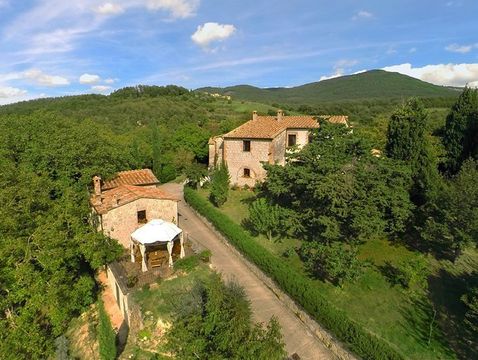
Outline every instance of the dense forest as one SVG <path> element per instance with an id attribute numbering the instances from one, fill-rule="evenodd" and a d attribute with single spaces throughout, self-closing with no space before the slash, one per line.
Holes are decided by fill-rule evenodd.
<path id="1" fill-rule="evenodd" d="M 476 117 L 476 92 L 466 91 L 454 106 L 445 126 L 442 122 L 453 100 L 425 100 L 429 118 L 418 130 L 410 126 L 403 129 L 388 120 L 398 102 L 378 101 L 324 104 L 320 106 L 272 104 L 268 105 L 213 97 L 174 86 L 162 87 L 138 86 L 119 90 L 108 96 L 90 95 L 38 100 L 0 107 L 0 198 L 3 202 L 0 220 L 0 357 L 22 359 L 45 358 L 54 352 L 54 339 L 63 334 L 71 319 L 86 309 L 96 298 L 98 289 L 94 279 L 95 270 L 118 256 L 121 250 L 115 242 L 95 232 L 89 225 L 88 190 L 94 173 L 106 178 L 121 170 L 147 167 L 153 169 L 162 182 L 170 181 L 185 173 L 202 172 L 207 158 L 207 141 L 210 136 L 228 131 L 248 119 L 252 110 L 273 114 L 279 106 L 291 113 L 347 113 L 355 126 L 353 138 L 340 129 L 325 127 L 315 135 L 318 140 L 335 133 L 338 143 L 316 141 L 300 155 L 306 158 L 323 154 L 325 160 L 336 145 L 344 151 L 333 151 L 333 158 L 317 171 L 318 162 L 303 167 L 299 161 L 283 168 L 270 168 L 270 179 L 263 187 L 263 197 L 275 205 L 287 208 L 290 214 L 287 226 L 288 231 L 304 235 L 311 248 L 303 248 L 312 272 L 325 273 L 315 265 L 321 250 L 315 244 L 341 247 L 336 251 L 341 254 L 376 230 L 392 235 L 406 230 L 423 232 L 420 242 L 412 245 L 418 247 L 424 245 L 454 259 L 476 238 L 476 202 L 476 163 L 467 158 L 476 154 Z M 391 118 L 410 120 L 420 118 L 425 109 L 411 102 Z M 318 210 L 311 200 L 300 193 L 311 194 L 313 183 L 330 192 L 329 198 L 316 199 L 325 205 Z M 476 308 L 476 289 L 471 288 L 464 298 L 470 309 Z M 368 151 L 373 145 L 385 150 L 383 161 L 369 155 Z M 302 176 L 311 181 L 310 187 L 284 181 Z M 444 136 L 443 146 L 432 135 L 416 138 L 420 131 Z M 467 319 L 476 326 L 476 314 L 471 311 Z M 417 148 L 420 158 L 407 158 L 407 152 L 415 154 Z M 296 227 L 299 215 L 307 227 Z M 299 205 L 309 210 L 302 213 L 296 212 Z M 357 199 L 365 200 L 366 207 L 362 208 Z M 283 191 L 289 192 L 287 197 L 278 196 Z M 468 212 L 459 212 L 464 203 Z M 361 183 L 361 187 L 351 187 L 351 183 Z"/>

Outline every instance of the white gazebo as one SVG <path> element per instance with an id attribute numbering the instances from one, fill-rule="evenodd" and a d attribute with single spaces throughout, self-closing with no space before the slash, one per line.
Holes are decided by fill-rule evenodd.
<path id="1" fill-rule="evenodd" d="M 139 247 L 142 257 L 142 271 L 144 272 L 148 271 L 146 259 L 146 246 L 154 246 L 162 244 L 166 244 L 169 255 L 169 267 L 173 266 L 172 252 L 174 243 L 174 241 L 179 240 L 181 248 L 180 251 L 180 258 L 185 257 L 183 234 L 182 230 L 173 223 L 158 219 L 154 219 L 134 231 L 131 235 L 130 249 L 131 251 L 131 261 L 135 263 L 134 248 L 134 244 L 137 243 Z"/>

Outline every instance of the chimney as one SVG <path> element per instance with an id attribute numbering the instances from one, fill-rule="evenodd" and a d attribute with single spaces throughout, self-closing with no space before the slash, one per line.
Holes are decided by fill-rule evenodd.
<path id="1" fill-rule="evenodd" d="M 278 110 L 277 113 L 277 119 L 278 121 L 282 121 L 283 117 L 283 112 L 282 110 Z"/>
<path id="2" fill-rule="evenodd" d="M 101 197 L 101 177 L 97 176 L 96 176 L 93 177 L 94 189 L 94 195 L 97 197 Z"/>
<path id="3" fill-rule="evenodd" d="M 253 111 L 252 121 L 253 120 L 257 120 L 257 111 Z"/>

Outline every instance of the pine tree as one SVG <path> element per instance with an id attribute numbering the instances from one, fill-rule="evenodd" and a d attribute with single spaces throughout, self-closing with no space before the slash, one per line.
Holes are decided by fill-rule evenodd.
<path id="1" fill-rule="evenodd" d="M 224 161 L 220 166 L 217 166 L 212 175 L 211 184 L 211 188 L 210 199 L 213 204 L 218 207 L 222 206 L 227 200 L 228 196 L 230 180 L 230 176 L 227 165 Z"/>

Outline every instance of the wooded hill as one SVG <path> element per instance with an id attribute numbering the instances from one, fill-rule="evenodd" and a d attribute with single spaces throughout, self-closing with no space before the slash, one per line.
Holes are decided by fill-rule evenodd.
<path id="1" fill-rule="evenodd" d="M 229 95 L 237 99 L 270 103 L 315 105 L 322 102 L 329 102 L 372 99 L 402 99 L 410 97 L 442 97 L 446 98 L 459 96 L 459 90 L 452 88 L 434 85 L 402 74 L 380 70 L 373 70 L 353 75 L 349 75 L 289 88 L 280 87 L 276 88 L 260 88 L 248 85 L 241 85 L 222 88 L 214 87 L 206 87 L 197 89 L 197 91 Z"/>

